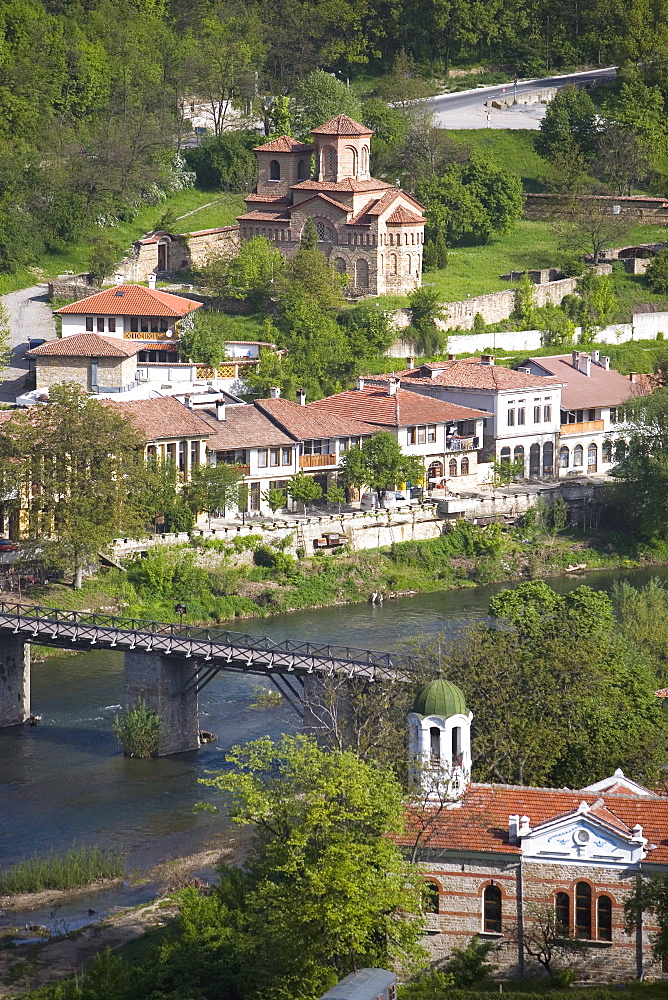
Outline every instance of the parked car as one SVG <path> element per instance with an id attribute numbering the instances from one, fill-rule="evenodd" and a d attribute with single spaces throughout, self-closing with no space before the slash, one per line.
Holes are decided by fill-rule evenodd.
<path id="1" fill-rule="evenodd" d="M 360 502 L 360 510 L 372 510 L 381 508 L 386 509 L 399 509 L 412 507 L 415 502 L 411 500 L 407 493 L 399 491 L 385 491 L 382 495 L 382 502 L 379 501 L 377 492 L 369 492 L 362 495 Z"/>
<path id="2" fill-rule="evenodd" d="M 16 551 L 19 549 L 19 545 L 7 538 L 0 538 L 0 552 L 12 551 Z"/>

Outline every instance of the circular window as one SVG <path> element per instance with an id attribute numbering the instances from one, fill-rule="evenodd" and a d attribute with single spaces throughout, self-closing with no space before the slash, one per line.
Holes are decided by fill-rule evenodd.
<path id="1" fill-rule="evenodd" d="M 577 844 L 582 845 L 586 845 L 590 839 L 590 835 L 588 831 L 583 829 L 580 829 L 575 832 L 574 838 Z"/>

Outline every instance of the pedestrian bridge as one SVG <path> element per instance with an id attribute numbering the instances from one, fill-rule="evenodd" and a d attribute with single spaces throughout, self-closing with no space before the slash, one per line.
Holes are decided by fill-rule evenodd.
<path id="1" fill-rule="evenodd" d="M 310 678 L 357 678 L 368 682 L 396 680 L 400 677 L 391 654 L 351 647 L 291 640 L 275 641 L 267 637 L 234 631 L 4 602 L 0 602 L 0 727 L 21 723 L 30 716 L 30 643 L 72 650 L 106 649 L 125 653 L 125 697 L 128 705 L 142 698 L 161 715 L 165 732 L 165 754 L 198 746 L 197 696 L 219 671 L 231 671 L 265 675 L 303 718 Z"/>

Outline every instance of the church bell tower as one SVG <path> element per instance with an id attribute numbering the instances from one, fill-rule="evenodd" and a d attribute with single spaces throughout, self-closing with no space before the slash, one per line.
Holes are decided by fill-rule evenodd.
<path id="1" fill-rule="evenodd" d="M 473 715 L 467 708 L 464 694 L 457 686 L 440 677 L 425 684 L 416 697 L 413 709 L 408 718 L 412 777 L 430 799 L 439 800 L 445 799 L 456 800 L 463 794 L 470 780 L 471 770 L 471 741 L 470 732 Z"/>

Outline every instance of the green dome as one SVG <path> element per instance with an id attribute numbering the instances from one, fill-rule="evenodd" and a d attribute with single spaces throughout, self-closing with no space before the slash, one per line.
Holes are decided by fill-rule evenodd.
<path id="1" fill-rule="evenodd" d="M 468 715 L 464 693 L 456 685 L 442 678 L 437 678 L 424 685 L 417 696 L 414 705 L 414 712 L 422 716 L 435 715 L 445 718 L 458 714 Z"/>

